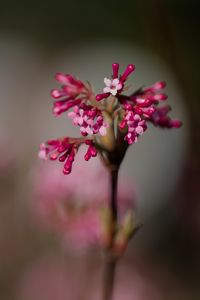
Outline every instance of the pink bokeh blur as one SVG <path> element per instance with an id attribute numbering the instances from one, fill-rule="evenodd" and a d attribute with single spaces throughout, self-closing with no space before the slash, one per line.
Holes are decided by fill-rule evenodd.
<path id="1" fill-rule="evenodd" d="M 108 207 L 110 196 L 109 173 L 99 158 L 94 158 L 87 162 L 83 159 L 84 153 L 84 149 L 80 149 L 75 161 L 72 174 L 65 176 L 62 172 L 62 166 L 53 162 L 46 162 L 38 163 L 32 170 L 30 178 L 31 194 L 30 209 L 30 213 L 35 220 L 35 224 L 38 223 L 61 238 L 63 244 L 79 252 L 92 246 L 96 248 L 100 247 L 102 238 L 101 210 Z M 129 177 L 124 175 L 119 182 L 118 193 L 119 216 L 122 222 L 127 210 L 136 209 L 136 199 L 134 186 Z"/>

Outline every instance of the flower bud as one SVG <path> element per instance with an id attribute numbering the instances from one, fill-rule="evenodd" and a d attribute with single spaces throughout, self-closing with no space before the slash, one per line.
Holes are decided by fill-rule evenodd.
<path id="1" fill-rule="evenodd" d="M 119 256 L 123 254 L 126 249 L 131 238 L 137 231 L 137 230 L 141 227 L 136 224 L 135 223 L 133 213 L 130 209 L 126 214 L 124 218 L 123 222 L 120 226 L 116 233 L 115 240 L 114 238 L 113 250 L 115 254 L 115 255 Z"/>

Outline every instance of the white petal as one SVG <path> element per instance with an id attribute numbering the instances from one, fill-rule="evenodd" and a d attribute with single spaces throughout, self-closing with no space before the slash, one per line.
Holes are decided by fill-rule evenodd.
<path id="1" fill-rule="evenodd" d="M 112 82 L 111 81 L 109 78 L 104 78 L 104 82 L 107 87 L 110 87 Z"/>
<path id="2" fill-rule="evenodd" d="M 103 90 L 104 93 L 110 93 L 111 91 L 110 87 L 105 87 Z"/>
<path id="3" fill-rule="evenodd" d="M 120 83 L 116 85 L 116 89 L 119 90 L 122 88 L 122 84 Z"/>
<path id="4" fill-rule="evenodd" d="M 110 89 L 110 92 L 114 97 L 117 93 L 117 89 Z"/>
<path id="5" fill-rule="evenodd" d="M 116 86 L 119 84 L 119 80 L 120 79 L 116 78 L 112 80 L 112 84 Z"/>

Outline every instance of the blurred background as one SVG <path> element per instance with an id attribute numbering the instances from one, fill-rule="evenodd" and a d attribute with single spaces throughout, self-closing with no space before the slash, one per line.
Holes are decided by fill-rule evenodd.
<path id="1" fill-rule="evenodd" d="M 49 90 L 57 86 L 53 75 L 57 72 L 71 73 L 83 80 L 90 80 L 98 93 L 102 90 L 104 76 L 110 76 L 112 62 L 119 62 L 123 70 L 128 63 L 135 63 L 136 70 L 130 81 L 135 89 L 143 85 L 149 85 L 159 80 L 166 80 L 169 103 L 173 108 L 172 116 L 181 119 L 185 125 L 180 129 L 168 131 L 152 128 L 140 139 L 139 143 L 131 146 L 121 168 L 120 179 L 121 184 L 120 197 L 121 208 L 132 205 L 135 209 L 143 227 L 129 246 L 128 250 L 118 265 L 114 299 L 131 299 L 135 300 L 150 299 L 175 300 L 200 299 L 199 279 L 200 275 L 200 155 L 199 82 L 200 3 L 196 0 L 170 0 L 102 1 L 96 2 L 91 0 L 79 1 L 12 1 L 0 3 L 0 161 L 0 300 L 101 299 L 102 273 L 102 261 L 96 245 L 98 238 L 98 220 L 87 217 L 95 214 L 98 207 L 94 206 L 93 199 L 97 200 L 106 183 L 105 170 L 101 170 L 98 160 L 88 163 L 94 177 L 87 170 L 87 164 L 82 165 L 80 157 L 81 171 L 77 162 L 75 174 L 69 178 L 58 175 L 59 166 L 42 164 L 37 160 L 38 145 L 43 141 L 65 135 L 79 135 L 78 129 L 73 128 L 64 116 L 56 119 L 52 114 L 52 101 Z M 67 205 L 67 216 L 70 220 L 70 227 L 66 231 L 60 209 Z M 81 221 L 72 213 L 81 207 Z M 106 190 L 103 199 L 98 199 L 100 204 L 107 198 Z"/>

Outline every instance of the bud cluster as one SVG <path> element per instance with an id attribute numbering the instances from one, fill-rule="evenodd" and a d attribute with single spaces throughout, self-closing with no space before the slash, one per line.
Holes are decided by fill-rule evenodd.
<path id="1" fill-rule="evenodd" d="M 87 162 L 91 157 L 95 157 L 97 155 L 97 151 L 94 145 L 92 140 L 88 140 L 78 139 L 65 137 L 59 139 L 47 141 L 45 145 L 43 142 L 40 146 L 39 157 L 42 159 L 47 160 L 48 158 L 51 160 L 57 160 L 57 158 L 60 162 L 64 162 L 63 173 L 67 175 L 67 174 L 71 173 L 72 165 L 74 161 L 74 159 L 80 145 L 83 144 L 89 145 L 86 153 L 84 157 Z"/>

